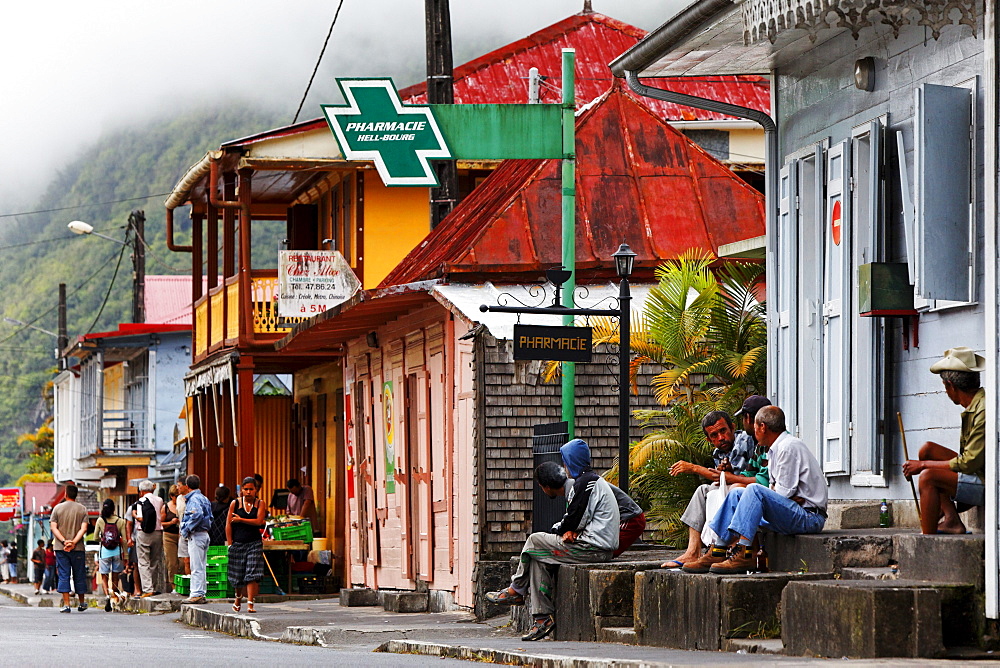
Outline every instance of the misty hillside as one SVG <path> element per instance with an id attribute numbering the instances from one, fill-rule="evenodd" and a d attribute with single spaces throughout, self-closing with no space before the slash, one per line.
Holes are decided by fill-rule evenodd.
<path id="1" fill-rule="evenodd" d="M 68 329 L 71 340 L 85 332 L 110 330 L 130 317 L 132 267 L 129 252 L 120 253 L 122 246 L 100 238 L 75 236 L 66 229 L 71 220 L 84 220 L 109 237 L 124 238 L 124 229 L 130 210 L 143 209 L 146 215 L 147 274 L 189 273 L 190 255 L 171 253 L 166 249 L 163 200 L 187 167 L 224 141 L 268 129 L 281 123 L 275 114 L 230 103 L 222 110 L 199 110 L 108 134 L 53 176 L 50 185 L 32 210 L 40 213 L 0 217 L 0 283 L 5 287 L 0 302 L 3 317 L 17 319 L 51 331 L 56 331 L 58 283 L 68 284 Z M 27 447 L 17 445 L 17 435 L 35 428 L 50 413 L 41 400 L 43 385 L 52 378 L 54 338 L 41 332 L 0 321 L 0 376 L 5 386 L 0 395 L 0 487 L 11 483 L 22 474 Z M 178 243 L 188 243 L 190 230 L 189 219 L 179 215 Z M 121 255 L 120 265 L 103 314 L 95 321 Z"/>

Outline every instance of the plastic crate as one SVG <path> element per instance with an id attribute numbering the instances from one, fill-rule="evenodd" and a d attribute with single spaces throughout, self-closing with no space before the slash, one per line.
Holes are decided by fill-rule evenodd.
<path id="1" fill-rule="evenodd" d="M 224 577 L 227 573 L 228 569 L 228 562 L 209 561 L 206 567 L 206 571 L 209 577 L 220 574 Z"/>
<path id="2" fill-rule="evenodd" d="M 271 535 L 274 540 L 281 541 L 301 541 L 311 545 L 313 538 L 313 532 L 311 523 L 306 522 L 301 524 L 283 527 L 279 526 L 272 527 L 271 531 Z"/>
<path id="3" fill-rule="evenodd" d="M 210 545 L 207 549 L 207 556 L 210 558 L 220 556 L 228 557 L 228 546 L 223 545 L 221 546 L 214 546 Z"/>
<path id="4" fill-rule="evenodd" d="M 190 583 L 190 576 L 182 574 L 175 574 L 174 579 L 174 587 L 189 587 Z"/>
<path id="5" fill-rule="evenodd" d="M 209 589 L 206 594 L 206 599 L 216 599 L 233 598 L 235 595 L 235 591 L 231 589 L 217 590 L 213 590 Z"/>

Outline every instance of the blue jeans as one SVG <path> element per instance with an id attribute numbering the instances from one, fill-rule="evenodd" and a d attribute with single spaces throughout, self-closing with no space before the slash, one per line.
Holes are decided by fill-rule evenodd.
<path id="1" fill-rule="evenodd" d="M 207 551 L 210 540 L 208 531 L 190 533 L 187 540 L 191 569 L 191 583 L 190 594 L 191 598 L 205 597 L 207 590 Z"/>
<path id="2" fill-rule="evenodd" d="M 826 520 L 821 514 L 809 512 L 795 502 L 759 484 L 752 484 L 747 487 L 734 489 L 728 494 L 716 516 L 711 520 L 710 525 L 719 537 L 719 543 L 729 544 L 733 539 L 742 536 L 752 539 L 759 527 L 763 524 L 777 533 L 786 534 L 804 534 L 821 532 Z"/>
<path id="3" fill-rule="evenodd" d="M 56 573 L 57 567 L 56 565 L 46 566 L 43 586 L 42 588 L 46 591 L 53 591 L 56 587 Z"/>
<path id="4" fill-rule="evenodd" d="M 68 552 L 64 550 L 56 550 L 56 559 L 58 578 L 57 592 L 62 593 L 71 593 L 70 580 L 72 575 L 73 587 L 76 594 L 81 595 L 88 593 L 87 578 L 85 559 L 86 553 L 82 550 L 75 550 Z"/>

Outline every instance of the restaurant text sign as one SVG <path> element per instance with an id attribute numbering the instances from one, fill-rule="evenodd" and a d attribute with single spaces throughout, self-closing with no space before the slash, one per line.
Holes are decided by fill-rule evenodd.
<path id="1" fill-rule="evenodd" d="M 350 299 L 362 286 L 343 256 L 338 251 L 319 251 L 289 250 L 279 252 L 278 291 L 278 316 L 283 317 L 308 317 L 321 313 Z"/>

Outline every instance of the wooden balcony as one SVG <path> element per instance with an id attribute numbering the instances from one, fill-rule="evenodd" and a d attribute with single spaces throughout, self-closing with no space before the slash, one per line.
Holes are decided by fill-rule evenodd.
<path id="1" fill-rule="evenodd" d="M 277 311 L 278 279 L 276 270 L 254 270 L 251 276 L 250 295 L 242 295 L 238 275 L 225 280 L 224 284 L 213 287 L 194 306 L 194 357 L 195 363 L 222 349 L 239 347 L 242 340 L 246 346 L 269 343 L 285 335 L 301 318 L 280 318 Z M 244 320 L 241 315 L 246 309 L 252 309 L 252 331 L 244 331 Z"/>

